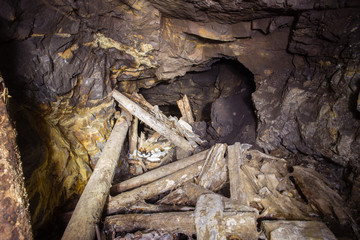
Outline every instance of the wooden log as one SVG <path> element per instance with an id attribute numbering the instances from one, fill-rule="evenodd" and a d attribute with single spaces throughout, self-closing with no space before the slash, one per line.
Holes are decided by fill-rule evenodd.
<path id="1" fill-rule="evenodd" d="M 132 232 L 145 229 L 148 230 L 155 230 L 173 233 L 183 233 L 187 235 L 191 235 L 196 234 L 194 212 L 190 211 L 191 212 L 172 212 L 148 214 L 131 214 L 117 215 L 106 217 L 104 226 L 105 230 L 111 233 L 112 231 L 119 232 Z M 243 239 L 252 240 L 258 239 L 258 233 L 256 227 L 256 214 L 252 212 L 224 212 L 223 216 L 222 225 L 224 229 L 227 237 L 232 237 L 235 239 Z"/>
<path id="2" fill-rule="evenodd" d="M 95 235 L 95 230 L 94 223 L 98 223 L 102 214 L 106 199 L 109 193 L 112 179 L 113 180 L 115 169 L 118 164 L 119 158 L 123 143 L 126 137 L 127 132 L 130 125 L 130 114 L 123 110 L 122 116 L 117 121 L 107 141 L 102 154 L 79 200 L 69 223 L 67 226 L 62 238 L 63 240 L 86 239 L 94 239 Z"/>
<path id="3" fill-rule="evenodd" d="M 240 158 L 240 143 L 236 142 L 234 145 L 228 146 L 228 168 L 229 174 L 230 188 L 230 192 L 231 198 L 235 200 L 239 200 L 241 197 L 241 193 L 240 188 L 241 186 L 239 174 L 240 168 L 242 164 L 242 158 Z"/>
<path id="4" fill-rule="evenodd" d="M 131 155 L 132 155 L 135 159 L 137 150 L 138 134 L 138 118 L 136 117 L 134 117 L 132 121 L 130 130 L 129 135 L 129 151 Z"/>
<path id="5" fill-rule="evenodd" d="M 241 180 L 241 166 L 243 165 L 244 161 L 244 152 L 251 146 L 247 144 L 241 144 L 237 141 L 234 145 L 228 146 L 228 165 L 230 185 L 230 191 L 231 197 L 232 199 L 240 201 L 241 204 L 247 205 L 246 192 L 245 186 Z"/>
<path id="6" fill-rule="evenodd" d="M 181 169 L 174 173 L 158 180 L 130 191 L 124 192 L 112 198 L 109 202 L 107 208 L 107 214 L 111 214 L 116 213 L 118 208 L 125 206 L 129 206 L 140 200 L 148 199 L 155 196 L 172 190 L 178 187 L 184 183 L 194 178 L 198 175 L 201 170 L 205 160 L 201 160 L 185 168 Z"/>
<path id="7" fill-rule="evenodd" d="M 192 112 L 190 103 L 188 98 L 186 94 L 185 94 L 183 98 L 177 101 L 177 104 L 184 120 L 185 121 L 190 124 L 190 125 L 194 123 L 193 113 Z"/>
<path id="8" fill-rule="evenodd" d="M 169 128 L 166 124 L 160 121 L 154 116 L 147 112 L 135 103 L 125 96 L 118 91 L 114 90 L 112 94 L 116 101 L 118 101 L 121 106 L 128 111 L 141 120 L 156 131 L 176 145 L 185 150 L 192 151 L 195 149 L 187 140 L 180 136 L 173 130 Z"/>
<path id="9" fill-rule="evenodd" d="M 129 207 L 120 207 L 117 211 L 118 214 L 139 213 L 155 213 L 166 212 L 187 211 L 193 211 L 195 207 L 170 205 L 160 204 L 150 204 L 143 201 L 140 201 Z"/>
<path id="10" fill-rule="evenodd" d="M 194 213 L 196 230 L 197 234 L 197 239 L 202 240 L 214 239 L 215 240 L 226 240 L 225 228 L 223 228 L 223 222 L 224 207 L 223 202 L 220 196 L 216 194 L 203 194 L 198 199 Z"/>
<path id="11" fill-rule="evenodd" d="M 178 205 L 195 206 L 200 196 L 204 194 L 215 194 L 214 192 L 191 182 L 187 182 L 181 187 L 172 192 L 157 202 L 159 204 Z M 224 211 L 254 212 L 258 213 L 257 209 L 240 204 L 238 201 L 227 198 L 221 195 L 219 195 L 224 203 Z"/>
<path id="12" fill-rule="evenodd" d="M 166 176 L 167 176 L 181 169 L 200 161 L 204 160 L 209 151 L 210 150 L 206 150 L 191 156 L 174 162 L 158 168 L 150 171 L 143 174 L 127 180 L 115 185 L 111 189 L 111 194 L 113 195 L 147 184 Z"/>
<path id="13" fill-rule="evenodd" d="M 227 180 L 227 163 L 224 157 L 227 148 L 227 144 L 221 144 L 217 143 L 211 148 L 209 153 L 206 158 L 204 166 L 196 181 L 197 184 L 211 190 L 217 190 L 221 188 L 225 184 Z"/>

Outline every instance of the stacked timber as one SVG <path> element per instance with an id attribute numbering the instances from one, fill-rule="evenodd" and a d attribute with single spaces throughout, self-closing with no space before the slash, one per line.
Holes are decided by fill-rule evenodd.
<path id="1" fill-rule="evenodd" d="M 183 116 L 179 120 L 164 115 L 157 106 L 152 106 L 140 94 L 127 95 L 114 90 L 112 95 L 122 109 L 122 116 L 118 121 L 90 180 L 83 193 L 62 239 L 94 239 L 96 233 L 98 239 L 176 239 L 177 234 L 186 234 L 190 240 L 194 236 L 199 239 L 337 239 L 321 220 L 321 216 L 336 216 L 343 224 L 350 223 L 354 232 L 357 233 L 358 227 L 342 203 L 340 196 L 328 186 L 327 182 L 313 170 L 309 170 L 299 166 L 291 166 L 287 160 L 251 149 L 252 145 L 237 143 L 230 145 L 218 143 L 207 149 L 204 141 L 192 131 L 193 119 L 189 100 L 186 96 L 178 101 L 179 108 Z M 129 162 L 135 166 L 134 177 L 114 185 L 110 188 L 121 149 L 129 128 Z M 147 137 L 143 134 L 138 135 L 138 126 L 140 120 L 154 131 Z M 173 147 L 181 149 L 186 157 L 174 160 Z M 102 213 L 105 217 L 102 232 L 98 228 Z M 229 189 L 229 198 L 219 194 L 224 189 Z"/>

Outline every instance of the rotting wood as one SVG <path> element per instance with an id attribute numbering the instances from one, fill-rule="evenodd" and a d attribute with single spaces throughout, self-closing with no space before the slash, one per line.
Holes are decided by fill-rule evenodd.
<path id="1" fill-rule="evenodd" d="M 198 185 L 194 183 L 188 182 L 182 186 L 169 194 L 157 202 L 158 204 L 181 205 L 191 206 L 195 206 L 200 196 L 204 194 L 215 194 L 214 192 Z M 221 197 L 224 203 L 224 207 L 225 211 L 253 212 L 259 213 L 257 209 L 240 204 L 238 201 L 227 198 L 221 195 L 217 195 Z"/>
<path id="2" fill-rule="evenodd" d="M 192 112 L 190 102 L 186 94 L 185 94 L 183 98 L 177 101 L 177 104 L 180 111 L 184 120 L 185 121 L 190 124 L 190 125 L 194 123 L 193 113 Z"/>
<path id="3" fill-rule="evenodd" d="M 132 232 L 145 229 L 163 231 L 171 233 L 183 233 L 187 235 L 191 235 L 196 234 L 194 212 L 191 211 L 187 212 L 171 212 L 165 213 L 143 214 L 123 214 L 111 216 L 105 218 L 105 230 L 111 233 L 112 231 L 119 232 Z M 256 228 L 256 213 L 250 212 L 224 212 L 222 222 L 222 226 L 225 230 L 227 238 L 231 236 L 237 239 L 245 239 L 249 240 L 256 239 L 258 234 Z"/>
<path id="4" fill-rule="evenodd" d="M 193 211 L 195 207 L 170 205 L 160 204 L 150 204 L 143 201 L 140 201 L 129 207 L 121 207 L 117 209 L 117 213 L 119 214 L 130 213 L 155 213 L 166 212 L 185 211 Z"/>
<path id="5" fill-rule="evenodd" d="M 105 203 L 107 197 L 109 193 L 111 182 L 114 176 L 115 169 L 118 164 L 119 158 L 123 143 L 126 137 L 128 129 L 130 125 L 130 114 L 125 111 L 123 111 L 120 118 L 117 121 L 111 133 L 103 150 L 103 152 L 78 202 L 68 225 L 67 226 L 62 238 L 63 240 L 86 239 L 94 239 L 95 235 L 95 229 L 94 224 L 99 222 Z"/>
<path id="6" fill-rule="evenodd" d="M 246 144 L 241 144 L 237 141 L 234 145 L 228 146 L 228 165 L 230 185 L 230 190 L 231 198 L 235 200 L 239 200 L 242 204 L 246 204 L 247 203 L 246 199 L 245 188 L 244 184 L 242 184 L 241 179 L 241 166 L 243 165 L 244 161 L 244 153 L 249 147 L 250 149 L 250 145 Z"/>
<path id="7" fill-rule="evenodd" d="M 130 130 L 129 135 L 129 153 L 133 156 L 131 157 L 136 157 L 137 148 L 138 138 L 138 118 L 136 117 L 134 117 L 132 121 Z"/>
<path id="8" fill-rule="evenodd" d="M 339 194 L 329 187 L 330 183 L 321 175 L 314 170 L 305 168 L 300 166 L 294 166 L 292 175 L 294 178 L 296 183 L 309 202 L 314 206 L 326 217 L 332 219 L 336 214 L 336 217 L 342 226 L 350 223 L 355 235 L 360 239 L 359 227 L 347 209 L 343 205 L 343 200 Z"/>
<path id="9" fill-rule="evenodd" d="M 184 183 L 194 178 L 198 175 L 202 168 L 205 160 L 201 160 L 185 168 L 181 169 L 174 173 L 151 183 L 144 185 L 140 187 L 120 194 L 112 198 L 109 202 L 107 208 L 107 214 L 111 214 L 116 213 L 118 208 L 125 206 L 129 206 L 140 200 L 148 199 L 155 196 L 172 190 L 178 187 Z"/>
<path id="10" fill-rule="evenodd" d="M 115 185 L 111 189 L 111 194 L 113 195 L 147 184 L 166 176 L 167 176 L 177 171 L 195 163 L 204 160 L 210 150 L 206 150 L 186 158 L 182 159 L 150 171 L 141 175 L 135 177 L 127 180 Z"/>
<path id="11" fill-rule="evenodd" d="M 222 222 L 223 220 L 224 209 L 224 205 L 222 200 L 220 196 L 216 194 L 203 194 L 198 199 L 194 213 L 195 219 L 195 223 L 197 235 L 197 239 L 202 240 L 214 239 L 215 240 L 226 240 L 226 236 L 225 229 Z"/>
<path id="12" fill-rule="evenodd" d="M 204 166 L 201 171 L 201 172 L 196 180 L 197 184 L 211 190 L 217 190 L 221 188 L 225 184 L 227 180 L 227 165 L 226 160 L 224 157 L 227 148 L 227 144 L 221 144 L 217 143 L 210 150 L 206 158 Z"/>
<path id="13" fill-rule="evenodd" d="M 137 117 L 160 134 L 165 137 L 177 146 L 184 149 L 184 150 L 193 151 L 194 147 L 184 138 L 179 135 L 173 130 L 171 129 L 165 124 L 159 120 L 154 116 L 147 112 L 138 105 L 128 98 L 119 92 L 114 89 L 112 94 L 116 101 L 118 101 L 121 106 L 127 110 L 132 114 Z"/>

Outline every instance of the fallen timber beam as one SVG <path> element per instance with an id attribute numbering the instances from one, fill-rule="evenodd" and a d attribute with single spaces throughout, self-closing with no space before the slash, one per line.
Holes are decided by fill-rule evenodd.
<path id="1" fill-rule="evenodd" d="M 172 205 L 158 204 L 150 204 L 143 201 L 140 201 L 129 207 L 122 207 L 117 210 L 118 214 L 137 213 L 154 213 L 167 212 L 188 211 L 193 211 L 194 207 Z"/>
<path id="2" fill-rule="evenodd" d="M 170 141 L 177 146 L 187 151 L 194 151 L 194 148 L 189 141 L 179 135 L 173 130 L 169 128 L 166 124 L 162 122 L 154 116 L 146 111 L 134 102 L 119 92 L 115 90 L 113 90 L 112 94 L 115 100 L 125 109 L 142 121 L 159 133 Z"/>
<path id="3" fill-rule="evenodd" d="M 138 120 L 135 116 L 132 121 L 130 130 L 129 135 L 129 150 L 130 154 L 136 154 L 137 149 L 138 137 Z"/>
<path id="4" fill-rule="evenodd" d="M 119 156 L 130 125 L 130 114 L 124 111 L 123 112 L 117 121 L 107 141 L 102 154 L 77 204 L 73 214 L 69 222 L 63 235 L 62 240 L 67 240 L 82 239 L 87 240 L 95 238 L 95 224 L 99 222 L 110 188 L 114 175 L 116 166 L 118 165 Z"/>
<path id="5" fill-rule="evenodd" d="M 247 205 L 247 201 L 246 190 L 244 183 L 242 182 L 243 178 L 243 173 L 241 167 L 244 163 L 244 154 L 250 146 L 249 144 L 241 144 L 237 141 L 234 145 L 228 146 L 228 165 L 230 185 L 230 191 L 231 199 L 237 200 L 242 204 Z"/>
<path id="6" fill-rule="evenodd" d="M 173 233 L 183 233 L 190 236 L 196 234 L 195 215 L 193 211 L 187 212 L 172 212 L 148 214 L 129 214 L 109 216 L 105 218 L 105 229 L 111 232 L 112 230 L 118 232 L 132 232 L 143 229 L 163 231 Z M 223 212 L 222 227 L 225 228 L 226 237 L 235 237 L 232 239 L 249 239 L 247 240 L 257 239 L 256 222 L 257 213 L 251 212 Z"/>
<path id="7" fill-rule="evenodd" d="M 201 195 L 208 194 L 215 194 L 212 191 L 191 182 L 188 182 L 176 190 L 169 194 L 156 203 L 159 204 L 172 205 L 176 205 L 195 206 L 197 202 Z M 222 200 L 224 204 L 224 211 L 229 211 L 250 212 L 254 212 L 258 213 L 257 209 L 243 205 L 239 201 L 235 200 L 219 195 Z"/>
<path id="8" fill-rule="evenodd" d="M 180 186 L 184 183 L 194 178 L 198 175 L 202 168 L 205 160 L 201 160 L 185 168 L 181 169 L 174 173 L 151 183 L 144 185 L 140 187 L 120 194 L 112 198 L 109 202 L 106 210 L 108 214 L 112 214 L 117 213 L 118 209 L 123 207 L 130 206 L 135 203 L 142 200 L 147 199 L 174 189 Z"/>
<path id="9" fill-rule="evenodd" d="M 192 112 L 190 102 L 186 94 L 185 94 L 183 98 L 177 101 L 177 104 L 180 111 L 184 120 L 185 121 L 190 124 L 190 125 L 194 123 L 193 113 Z"/>
<path id="10" fill-rule="evenodd" d="M 132 178 L 115 185 L 111 189 L 111 194 L 113 195 L 141 186 L 152 182 L 169 175 L 179 170 L 184 168 L 197 162 L 205 159 L 209 151 L 210 150 L 206 150 L 186 158 L 185 158 L 155 169 L 138 176 Z"/>

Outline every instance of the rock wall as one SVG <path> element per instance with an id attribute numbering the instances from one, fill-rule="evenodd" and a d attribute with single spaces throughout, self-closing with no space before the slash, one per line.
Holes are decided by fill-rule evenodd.
<path id="1" fill-rule="evenodd" d="M 265 149 L 270 150 L 281 147 L 293 152 L 298 152 L 326 158 L 342 166 L 351 166 L 356 173 L 359 163 L 360 143 L 359 98 L 359 10 L 360 4 L 355 0 L 297 1 L 270 1 L 260 0 L 246 1 L 210 0 L 206 1 L 110 0 L 81 1 L 63 0 L 40 1 L 20 0 L 3 0 L 0 9 L 0 69 L 14 99 L 17 103 L 20 148 L 24 164 L 34 223 L 42 223 L 59 206 L 80 193 L 111 129 L 111 118 L 115 111 L 113 102 L 109 96 L 113 87 L 129 92 L 154 86 L 160 82 L 171 80 L 192 71 L 201 71 L 209 68 L 211 64 L 221 58 L 230 58 L 238 61 L 254 74 L 256 90 L 252 97 L 258 121 L 257 128 L 257 144 Z M 31 130 L 20 130 L 32 126 Z"/>
<path id="2" fill-rule="evenodd" d="M 2 78 L 0 75 L 0 140 L 0 179 L 1 183 L 0 188 L 0 233 L 1 239 L 7 240 L 14 239 L 33 239 L 30 219 L 30 215 L 28 209 L 28 196 L 25 187 L 21 160 L 18 148 L 16 142 L 16 132 L 12 124 L 12 122 L 7 110 L 8 96 L 7 88 L 6 88 Z"/>

